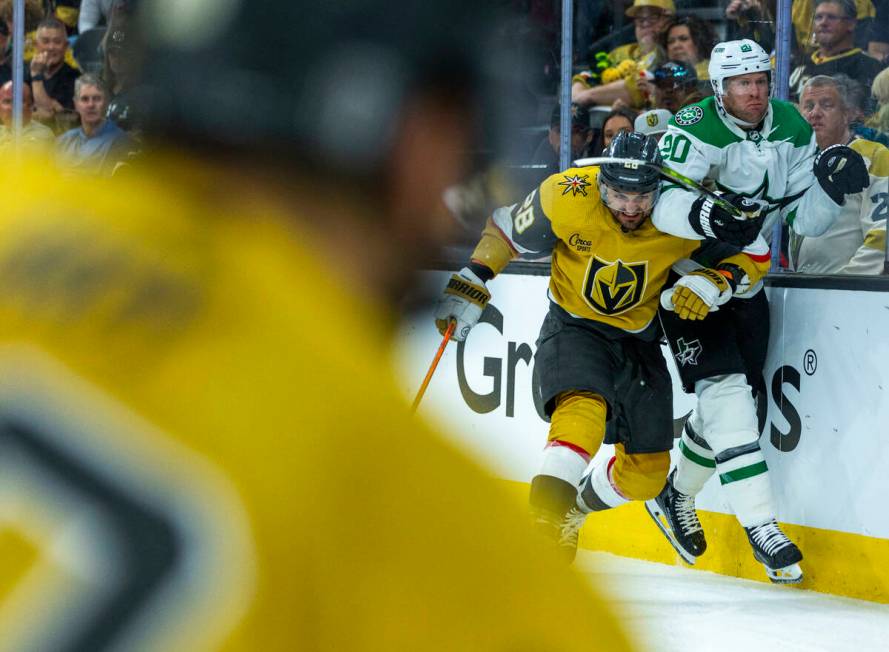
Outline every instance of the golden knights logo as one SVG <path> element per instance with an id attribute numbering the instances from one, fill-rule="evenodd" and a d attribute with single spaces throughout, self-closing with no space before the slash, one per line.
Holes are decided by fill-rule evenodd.
<path id="1" fill-rule="evenodd" d="M 647 261 L 626 263 L 619 259 L 613 262 L 603 260 L 595 256 L 591 258 L 583 288 L 584 299 L 596 312 L 606 315 L 618 315 L 638 305 L 643 295 L 647 280 Z"/>
<path id="2" fill-rule="evenodd" d="M 580 193 L 583 196 L 587 196 L 586 188 L 592 184 L 587 180 L 590 175 L 576 175 L 572 176 L 564 175 L 565 181 L 559 183 L 560 186 L 566 186 L 562 193 L 564 195 L 571 191 L 573 197 Z"/>

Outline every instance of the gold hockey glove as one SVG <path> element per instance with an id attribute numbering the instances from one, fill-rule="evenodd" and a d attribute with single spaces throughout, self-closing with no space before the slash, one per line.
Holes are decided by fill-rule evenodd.
<path id="1" fill-rule="evenodd" d="M 673 287 L 672 300 L 673 310 L 681 319 L 702 320 L 712 311 L 716 310 L 731 298 L 732 292 L 728 279 L 716 270 L 709 268 L 701 268 L 680 278 Z"/>

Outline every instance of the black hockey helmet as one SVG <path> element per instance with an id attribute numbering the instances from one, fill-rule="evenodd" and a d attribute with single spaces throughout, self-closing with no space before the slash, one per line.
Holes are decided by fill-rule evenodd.
<path id="1" fill-rule="evenodd" d="M 698 81 L 698 77 L 694 67 L 684 62 L 680 61 L 670 60 L 656 68 L 653 74 L 653 83 L 658 87 L 675 89 L 680 88 L 685 88 L 696 85 Z"/>
<path id="2" fill-rule="evenodd" d="M 153 91 L 146 113 L 146 134 L 176 144 L 268 155 L 283 163 L 291 159 L 311 163 L 311 170 L 344 170 L 353 178 L 383 172 L 407 102 L 419 94 L 442 98 L 473 111 L 477 151 L 494 153 L 508 142 L 515 121 L 525 120 L 522 75 L 526 72 L 525 59 L 504 33 L 504 17 L 494 4 L 469 0 L 404 0 L 394 12 L 383 0 L 346 0 L 310 3 L 288 0 L 204 2 L 177 0 L 129 0 L 136 7 L 135 38 L 139 38 L 144 80 Z"/>
<path id="3" fill-rule="evenodd" d="M 622 192 L 648 193 L 658 189 L 660 174 L 658 168 L 640 165 L 634 167 L 630 165 L 613 163 L 600 165 L 599 179 L 609 187 Z M 653 137 L 637 132 L 629 132 L 622 130 L 615 136 L 610 145 L 604 152 L 604 156 L 616 158 L 631 159 L 660 165 L 662 161 L 657 142 Z"/>

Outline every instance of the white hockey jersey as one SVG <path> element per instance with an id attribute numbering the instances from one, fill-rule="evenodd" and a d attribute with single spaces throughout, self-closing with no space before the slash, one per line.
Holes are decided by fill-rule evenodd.
<path id="1" fill-rule="evenodd" d="M 684 107 L 674 116 L 659 144 L 665 164 L 696 181 L 713 184 L 717 190 L 728 191 L 765 201 L 774 207 L 769 213 L 762 230 L 767 237 L 779 215 L 798 235 L 821 235 L 838 216 L 840 209 L 822 189 L 813 176 L 813 164 L 817 147 L 812 129 L 792 104 L 772 99 L 760 129 L 745 131 L 721 114 L 712 96 L 697 103 Z M 653 220 L 657 228 L 680 237 L 703 239 L 691 227 L 688 217 L 692 203 L 700 196 L 673 183 L 663 182 L 661 198 L 654 209 Z"/>
<path id="2" fill-rule="evenodd" d="M 848 196 L 839 217 L 825 233 L 818 237 L 803 237 L 792 233 L 790 245 L 791 260 L 795 271 L 811 274 L 881 274 L 884 266 L 886 241 L 886 221 L 889 214 L 889 149 L 879 143 L 857 138 L 849 146 L 863 156 L 868 167 L 871 183 L 863 192 Z"/>

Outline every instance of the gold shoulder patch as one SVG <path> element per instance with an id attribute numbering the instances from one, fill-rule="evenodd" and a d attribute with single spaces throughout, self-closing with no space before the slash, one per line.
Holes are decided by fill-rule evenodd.
<path id="1" fill-rule="evenodd" d="M 889 149 L 879 143 L 858 138 L 853 141 L 850 145 L 851 148 L 859 153 L 869 161 L 869 170 L 870 174 L 880 177 L 889 177 Z"/>

